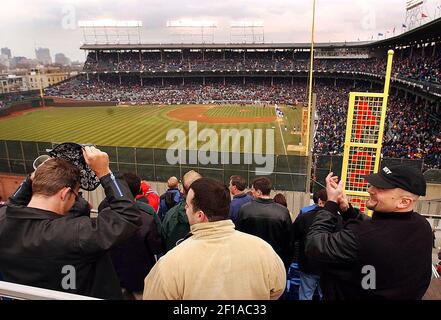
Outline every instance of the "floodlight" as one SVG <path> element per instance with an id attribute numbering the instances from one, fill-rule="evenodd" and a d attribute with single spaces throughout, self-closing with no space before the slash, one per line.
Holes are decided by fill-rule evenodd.
<path id="1" fill-rule="evenodd" d="M 94 20 L 92 21 L 79 21 L 78 24 L 79 27 L 142 27 L 142 21 L 129 20 L 125 21 L 121 20 Z"/>
<path id="2" fill-rule="evenodd" d="M 183 19 L 179 20 L 171 20 L 167 21 L 167 27 L 209 27 L 213 28 L 217 27 L 217 23 L 216 21 L 208 20 L 200 20 L 186 19 Z"/>
<path id="3" fill-rule="evenodd" d="M 413 9 L 423 4 L 425 2 L 422 0 L 411 0 L 406 2 L 406 10 L 408 11 Z"/>
<path id="4" fill-rule="evenodd" d="M 230 27 L 233 28 L 242 28 L 255 27 L 259 28 L 260 27 L 264 27 L 264 22 L 260 20 L 255 20 L 257 21 L 233 21 L 230 23 Z"/>

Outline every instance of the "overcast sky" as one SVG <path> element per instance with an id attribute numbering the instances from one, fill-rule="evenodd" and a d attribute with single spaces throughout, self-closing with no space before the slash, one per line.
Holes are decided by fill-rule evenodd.
<path id="1" fill-rule="evenodd" d="M 231 42 L 230 21 L 246 20 L 263 21 L 265 42 L 309 42 L 311 35 L 312 0 L 126 0 L 14 0 L 7 3 L 2 1 L 0 12 L 0 47 L 8 46 L 14 56 L 26 56 L 35 59 L 34 46 L 50 47 L 52 57 L 59 52 L 64 52 L 70 59 L 84 61 L 85 55 L 79 48 L 83 40 L 83 32 L 77 25 L 78 21 L 106 19 L 121 20 L 142 20 L 142 42 L 155 43 L 166 43 L 192 39 L 188 36 L 177 36 L 176 29 L 165 28 L 168 20 L 188 19 L 216 21 L 217 25 L 214 34 L 214 42 Z M 370 40 L 373 34 L 375 40 L 379 32 L 391 35 L 395 26 L 397 35 L 401 30 L 406 16 L 405 7 L 406 0 L 317 0 L 316 23 L 316 42 Z M 441 0 L 427 0 L 423 11 L 429 16 L 428 20 L 434 18 Z M 236 31 L 234 38 L 235 42 L 241 41 Z"/>

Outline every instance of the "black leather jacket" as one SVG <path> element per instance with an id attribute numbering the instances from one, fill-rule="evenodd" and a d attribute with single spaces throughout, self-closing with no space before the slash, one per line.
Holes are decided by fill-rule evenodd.
<path id="1" fill-rule="evenodd" d="M 339 220 L 337 211 L 339 206 L 334 202 L 328 201 L 315 219 L 307 236 L 305 252 L 309 257 L 318 261 L 325 267 L 321 279 L 321 286 L 323 290 L 325 299 L 421 299 L 429 286 L 431 278 L 432 237 L 430 225 L 424 217 L 412 211 L 404 213 L 388 213 L 374 212 L 371 219 L 364 215 L 351 211 L 342 215 L 346 222 L 341 230 L 336 232 L 335 227 Z"/>
<path id="2" fill-rule="evenodd" d="M 12 196 L 8 205 L 0 208 L 0 271 L 5 281 L 49 289 L 107 299 L 122 299 L 120 287 L 108 251 L 111 247 L 131 237 L 137 230 L 140 225 L 139 210 L 134 204 L 129 188 L 123 178 L 119 175 L 108 174 L 101 179 L 101 183 L 104 188 L 110 207 L 100 212 L 95 222 L 87 216 L 72 214 L 61 216 L 49 211 L 17 205 L 17 201 L 23 201 L 26 195 L 19 190 Z M 73 274 L 65 270 L 71 270 L 69 266 L 73 267 L 75 271 L 75 281 L 67 281 L 65 277 Z M 20 187 L 25 187 L 29 180 Z"/>
<path id="3" fill-rule="evenodd" d="M 265 199 L 259 198 L 245 204 L 240 208 L 236 222 L 236 229 L 243 232 L 257 236 L 269 243 L 280 257 L 284 263 L 286 269 L 288 269 L 292 261 L 293 255 L 291 231 L 291 227 L 292 221 L 288 209 L 280 204 L 275 203 L 273 199 Z"/>
<path id="4" fill-rule="evenodd" d="M 10 196 L 7 203 L 19 206 L 27 206 L 31 199 L 32 195 L 32 182 L 29 174 L 24 181 L 20 185 L 14 193 L 14 194 Z M 81 192 L 79 192 L 80 197 L 77 199 L 72 207 L 69 211 L 67 215 L 76 216 L 90 216 L 90 210 L 89 203 L 81 196 Z"/>

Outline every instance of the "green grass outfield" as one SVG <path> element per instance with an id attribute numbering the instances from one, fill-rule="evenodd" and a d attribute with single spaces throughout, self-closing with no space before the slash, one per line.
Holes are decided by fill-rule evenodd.
<path id="1" fill-rule="evenodd" d="M 173 143 L 165 139 L 169 129 L 182 129 L 188 138 L 189 125 L 187 121 L 182 121 L 166 116 L 168 112 L 178 108 L 191 108 L 195 106 L 174 106 L 129 106 L 107 107 L 56 107 L 38 110 L 14 117 L 0 118 L 0 140 L 43 141 L 56 143 L 70 141 L 80 143 L 90 143 L 106 146 L 121 146 L 166 149 Z M 284 145 L 299 143 L 300 135 L 291 133 L 292 128 L 300 128 L 301 124 L 302 111 L 300 107 L 282 107 L 285 115 L 284 121 L 246 123 L 214 124 L 198 122 L 198 132 L 206 128 L 214 129 L 220 136 L 220 129 L 274 129 L 275 137 L 275 154 L 285 154 Z M 274 107 L 226 105 L 218 105 L 204 113 L 208 116 L 221 116 L 244 117 L 271 116 L 275 115 Z M 241 151 L 243 151 L 243 142 L 241 142 Z M 199 142 L 199 146 L 204 143 Z"/>

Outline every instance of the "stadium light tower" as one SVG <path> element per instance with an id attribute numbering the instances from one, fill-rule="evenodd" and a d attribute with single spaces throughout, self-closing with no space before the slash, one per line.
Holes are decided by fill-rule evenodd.
<path id="1" fill-rule="evenodd" d="M 242 43 L 247 43 L 248 37 L 251 37 L 252 43 L 264 43 L 264 21 L 232 21 L 230 24 L 230 42 L 234 44 L 234 38 L 242 38 Z"/>
<path id="2" fill-rule="evenodd" d="M 172 33 L 173 36 L 179 36 L 181 39 L 181 43 L 185 42 L 185 38 L 188 37 L 192 42 L 193 38 L 199 38 L 200 36 L 201 43 L 206 43 L 205 39 L 207 38 L 211 40 L 211 43 L 215 43 L 214 42 L 215 29 L 217 28 L 217 21 L 207 20 L 180 19 L 182 20 L 170 20 L 166 23 L 167 28 L 174 29 L 176 33 Z"/>
<path id="3" fill-rule="evenodd" d="M 121 43 L 126 44 L 133 44 L 141 42 L 141 33 L 142 21 L 128 20 L 130 21 L 112 20 L 96 20 L 92 21 L 79 21 L 78 26 L 83 29 L 84 44 L 117 44 Z"/>

